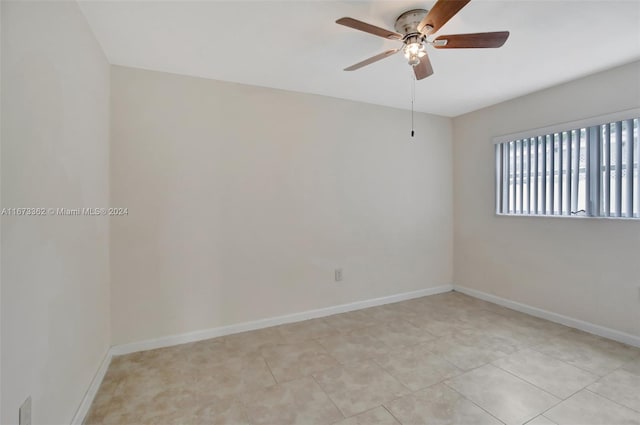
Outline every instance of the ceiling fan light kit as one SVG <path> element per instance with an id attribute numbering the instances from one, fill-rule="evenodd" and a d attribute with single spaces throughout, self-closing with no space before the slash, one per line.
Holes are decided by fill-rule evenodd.
<path id="1" fill-rule="evenodd" d="M 384 29 L 353 18 L 346 17 L 338 19 L 335 23 L 388 39 L 401 41 L 404 45 L 400 48 L 392 49 L 345 68 L 345 71 L 353 71 L 402 51 L 409 64 L 413 67 L 416 79 L 420 80 L 432 75 L 433 71 L 427 52 L 428 44 L 437 49 L 450 48 L 494 48 L 501 47 L 506 41 L 509 35 L 509 31 L 445 35 L 430 40 L 429 36 L 436 32 L 466 5 L 471 0 L 438 0 L 430 10 L 422 9 L 414 9 L 404 12 L 396 19 L 394 27 L 395 32 Z"/>

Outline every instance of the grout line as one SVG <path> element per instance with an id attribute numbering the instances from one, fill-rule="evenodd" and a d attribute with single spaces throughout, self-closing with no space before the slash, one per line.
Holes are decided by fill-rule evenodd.
<path id="1" fill-rule="evenodd" d="M 492 417 L 493 417 L 501 423 L 506 425 L 506 423 L 485 409 L 468 398 L 463 394 L 458 391 L 445 382 L 443 382 L 443 384 L 466 400 L 473 404 L 473 405 L 477 407 L 488 414 Z"/>
<path id="2" fill-rule="evenodd" d="M 387 374 L 393 379 L 397 382 L 405 389 L 409 392 L 407 393 L 412 393 L 413 391 L 398 378 L 381 365 L 372 357 L 368 359 L 373 362 L 373 364 L 379 367 L 383 372 Z M 395 399 L 403 397 L 404 395 L 393 398 Z"/>
<path id="3" fill-rule="evenodd" d="M 383 402 L 386 403 L 393 401 L 411 394 L 413 394 L 413 391 L 405 385 L 397 378 L 392 374 L 375 361 L 372 357 L 368 357 L 362 361 L 368 361 L 373 362 L 373 365 L 379 367 L 383 372 L 387 374 L 405 389 L 408 393 L 392 398 Z M 378 407 L 385 407 L 381 404 L 348 417 L 353 417 L 369 411 L 374 409 Z M 340 364 L 340 367 L 344 369 L 348 366 L 345 364 Z M 333 403 L 333 400 L 325 390 L 325 393 Z M 345 418 L 347 417 L 342 410 L 338 408 L 341 412 Z M 324 388 L 318 383 L 319 386 L 324 390 Z M 313 379 L 317 382 L 314 376 L 312 375 Z M 396 417 L 392 415 L 394 418 Z"/>
<path id="4" fill-rule="evenodd" d="M 507 373 L 508 374 L 521 381 L 532 386 L 541 391 L 561 401 L 562 401 L 566 400 L 548 391 L 529 381 L 524 378 L 517 375 L 490 362 L 491 366 L 492 366 Z M 587 387 L 583 387 L 582 389 L 583 389 Z"/>
<path id="5" fill-rule="evenodd" d="M 442 360 L 451 366 L 455 369 L 457 373 L 451 376 L 445 377 L 441 377 L 441 379 L 436 382 L 433 382 L 428 385 L 419 388 L 415 390 L 411 389 L 408 385 L 404 384 L 394 373 L 390 371 L 386 368 L 378 361 L 374 357 L 369 359 L 376 364 L 384 371 L 390 375 L 406 388 L 411 394 L 415 394 L 414 393 L 441 383 L 446 380 L 451 379 L 466 373 L 465 371 L 447 360 L 441 355 L 430 352 L 429 351 L 429 355 L 437 356 Z M 405 396 L 401 396 L 393 399 L 394 401 Z"/>
<path id="6" fill-rule="evenodd" d="M 522 425 L 524 425 L 531 424 L 533 421 L 541 417 L 543 417 L 553 424 L 555 425 L 559 425 L 556 422 L 552 421 L 548 418 L 542 414 L 540 414 L 532 418 Z"/>
<path id="7" fill-rule="evenodd" d="M 260 356 L 265 364 L 271 375 L 274 380 L 276 386 L 277 385 L 281 384 L 275 377 L 268 362 L 264 356 L 260 352 Z"/>
<path id="8" fill-rule="evenodd" d="M 548 408 L 534 417 L 529 420 L 532 420 L 536 417 L 542 415 L 553 408 L 560 404 L 566 400 L 556 396 L 543 389 L 532 383 L 516 375 L 493 364 L 493 361 L 492 361 L 464 372 L 463 374 L 469 373 L 484 366 L 489 365 L 493 366 L 507 373 L 524 382 L 529 384 L 559 400 L 559 401 Z M 579 392 L 586 389 L 586 387 L 584 387 L 574 393 L 569 397 L 567 399 Z M 444 382 L 450 388 L 457 392 L 462 396 L 466 398 L 463 394 L 460 393 L 449 385 Z M 474 401 L 468 400 L 472 402 Z"/>
<path id="9" fill-rule="evenodd" d="M 346 419 L 353 418 L 358 416 L 372 411 L 379 408 L 383 408 L 385 407 L 381 404 L 379 405 L 377 405 L 366 410 L 355 414 L 350 416 L 346 417 Z"/>
<path id="10" fill-rule="evenodd" d="M 522 380 L 550 394 L 555 397 L 560 399 L 564 401 L 570 398 L 577 393 L 581 391 L 594 383 L 598 382 L 603 377 L 592 372 L 579 368 L 554 357 L 550 356 L 553 359 L 559 361 L 568 366 L 573 367 L 583 372 L 588 373 L 597 377 L 596 380 L 580 388 L 567 397 L 563 398 L 552 393 L 546 390 L 532 382 L 508 370 L 503 368 L 498 365 L 491 363 L 494 366 Z M 535 352 L 540 354 L 545 355 L 547 354 L 537 352 Z"/>
<path id="11" fill-rule="evenodd" d="M 581 392 L 586 390 L 588 391 L 587 387 L 584 387 L 580 389 L 571 394 L 570 396 L 558 403 L 550 407 L 541 413 L 539 414 L 542 415 L 543 415 L 551 410 L 556 407 L 562 404 L 567 401 L 573 397 L 577 394 Z"/>
<path id="12" fill-rule="evenodd" d="M 384 403 L 380 406 L 385 410 L 386 410 L 397 423 L 402 425 L 402 422 L 394 415 L 393 414 L 385 405 Z M 387 403 L 389 402 L 384 402 Z"/>
<path id="13" fill-rule="evenodd" d="M 542 414 L 537 417 L 543 417 L 548 421 L 554 425 L 561 425 L 559 424 L 543 414 Z"/>
<path id="14" fill-rule="evenodd" d="M 540 354 L 545 355 L 557 360 L 588 373 L 601 377 L 606 376 L 614 370 L 608 372 L 604 375 L 600 375 L 600 374 L 593 371 L 577 365 L 572 364 L 558 357 L 553 354 L 540 351 L 539 347 L 543 346 L 546 343 L 542 342 L 544 343 L 537 344 L 528 348 Z M 558 339 L 555 335 L 552 339 Z M 589 347 L 591 345 L 585 344 Z M 618 368 L 623 366 L 621 364 Z"/>
<path id="15" fill-rule="evenodd" d="M 322 385 L 319 383 L 313 374 L 310 376 L 316 384 L 326 396 L 329 400 L 343 417 L 343 419 L 347 417 L 344 412 L 340 409 L 332 398 Z"/>
<path id="16" fill-rule="evenodd" d="M 588 391 L 607 400 L 612 402 L 617 405 L 630 410 L 634 412 L 640 413 L 640 411 L 622 404 L 621 403 L 614 400 L 601 394 L 587 388 L 584 388 L 584 390 Z"/>

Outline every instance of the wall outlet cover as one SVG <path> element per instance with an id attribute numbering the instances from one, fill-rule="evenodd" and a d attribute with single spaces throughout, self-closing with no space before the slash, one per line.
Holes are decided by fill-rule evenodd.
<path id="1" fill-rule="evenodd" d="M 336 269 L 335 272 L 335 280 L 336 282 L 341 281 L 343 277 L 342 274 L 342 269 Z"/>

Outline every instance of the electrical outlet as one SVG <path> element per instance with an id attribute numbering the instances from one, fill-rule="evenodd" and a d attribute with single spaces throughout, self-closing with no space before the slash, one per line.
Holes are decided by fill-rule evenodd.
<path id="1" fill-rule="evenodd" d="M 335 281 L 337 282 L 342 281 L 343 278 L 342 269 L 335 269 Z"/>
<path id="2" fill-rule="evenodd" d="M 31 397 L 29 396 L 22 405 L 19 409 L 19 425 L 30 425 L 32 424 L 31 417 Z"/>

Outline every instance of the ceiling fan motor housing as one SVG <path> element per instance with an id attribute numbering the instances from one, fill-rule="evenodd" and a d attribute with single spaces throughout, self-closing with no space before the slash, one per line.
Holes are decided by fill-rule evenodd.
<path id="1" fill-rule="evenodd" d="M 413 33 L 419 34 L 417 27 L 427 14 L 429 10 L 423 9 L 414 9 L 405 12 L 400 15 L 396 20 L 394 27 L 397 32 L 402 34 L 406 36 Z"/>

